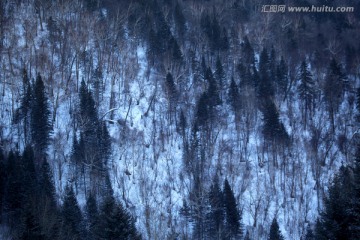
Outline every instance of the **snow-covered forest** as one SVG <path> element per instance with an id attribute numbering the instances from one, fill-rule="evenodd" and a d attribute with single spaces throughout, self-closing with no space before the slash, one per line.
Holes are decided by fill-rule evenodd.
<path id="1" fill-rule="evenodd" d="M 148 239 L 152 240 L 199 239 L 360 239 L 360 84 L 360 1 L 296 0 L 273 1 L 254 0 L 0 0 L 0 239 L 52 239 Z M 354 6 L 354 13 L 263 12 L 263 5 L 282 4 L 286 6 Z"/>

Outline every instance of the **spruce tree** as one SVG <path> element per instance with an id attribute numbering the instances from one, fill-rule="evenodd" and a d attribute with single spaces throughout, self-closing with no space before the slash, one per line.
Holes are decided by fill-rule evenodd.
<path id="1" fill-rule="evenodd" d="M 237 114 L 239 111 L 241 106 L 239 90 L 237 85 L 233 77 L 232 77 L 229 90 L 229 101 L 230 105 L 235 113 Z"/>
<path id="2" fill-rule="evenodd" d="M 224 202 L 223 193 L 219 185 L 219 181 L 217 177 L 216 177 L 213 182 L 210 188 L 210 190 L 208 196 L 208 200 L 210 207 L 210 209 L 207 215 L 207 234 L 209 239 L 223 239 L 225 232 L 224 224 L 225 222 L 224 216 L 225 218 L 224 207 Z"/>
<path id="3" fill-rule="evenodd" d="M 262 108 L 264 125 L 263 126 L 263 131 L 264 137 L 268 140 L 272 141 L 276 140 L 286 142 L 288 139 L 288 135 L 284 126 L 280 119 L 278 111 L 275 105 L 272 101 L 267 101 Z"/>
<path id="4" fill-rule="evenodd" d="M 266 49 L 267 48 L 264 48 L 260 55 L 259 66 L 259 82 L 257 90 L 258 96 L 261 100 L 266 101 L 270 98 L 274 96 L 274 91 L 271 77 L 270 66 L 270 61 L 268 53 Z"/>
<path id="5" fill-rule="evenodd" d="M 229 239 L 241 239 L 243 235 L 243 227 L 241 221 L 241 215 L 239 212 L 234 194 L 231 188 L 227 179 L 225 179 L 223 192 L 224 200 L 225 220 L 226 238 Z"/>
<path id="6" fill-rule="evenodd" d="M 186 20 L 182 11 L 182 9 L 178 1 L 177 0 L 174 10 L 173 17 L 175 25 L 176 32 L 178 36 L 182 38 L 184 35 L 186 31 Z"/>
<path id="7" fill-rule="evenodd" d="M 223 98 L 223 92 L 225 87 L 225 83 L 226 79 L 225 80 L 226 75 L 222 65 L 220 57 L 218 55 L 216 62 L 216 63 L 215 78 L 218 85 L 220 95 L 220 99 L 222 102 Z"/>
<path id="8" fill-rule="evenodd" d="M 9 154 L 6 168 L 7 176 L 7 181 L 5 187 L 4 206 L 4 210 L 8 215 L 8 220 L 10 224 L 10 228 L 16 221 L 16 219 L 19 219 L 21 211 L 24 196 L 23 194 L 24 188 L 22 184 L 22 172 L 23 170 L 20 164 L 20 157 L 18 154 L 11 151 Z"/>
<path id="9" fill-rule="evenodd" d="M 32 142 L 34 146 L 35 156 L 44 157 L 50 140 L 50 135 L 52 128 L 50 117 L 50 112 L 49 107 L 48 100 L 45 93 L 45 86 L 39 73 L 38 75 L 33 89 L 33 98 L 31 116 L 31 130 Z"/>
<path id="10" fill-rule="evenodd" d="M 5 157 L 3 154 L 2 148 L 0 148 L 0 225 L 2 222 L 3 202 L 3 201 L 5 193 L 5 182 L 6 184 L 7 176 L 5 166 Z"/>
<path id="11" fill-rule="evenodd" d="M 286 94 L 288 86 L 288 68 L 286 63 L 284 57 L 281 57 L 280 61 L 276 68 L 276 82 L 278 90 L 278 93 L 280 93 L 286 96 L 285 94 Z"/>
<path id="12" fill-rule="evenodd" d="M 324 209 L 320 216 L 319 222 L 317 228 L 317 236 L 321 236 L 325 239 L 352 239 L 353 219 L 351 215 L 351 208 L 352 204 L 351 197 L 354 193 L 352 174 L 350 168 L 342 166 L 339 172 L 335 177 L 329 189 L 328 195 L 325 199 L 324 204 Z"/>
<path id="13" fill-rule="evenodd" d="M 305 240 L 314 240 L 316 239 L 314 234 L 313 231 L 309 225 L 306 230 L 306 233 L 304 238 L 302 239 Z"/>
<path id="14" fill-rule="evenodd" d="M 100 232 L 99 225 L 99 214 L 97 202 L 95 197 L 94 194 L 89 194 L 89 195 L 86 202 L 86 211 L 87 227 L 88 235 L 87 239 L 97 239 L 97 236 L 99 230 Z"/>
<path id="15" fill-rule="evenodd" d="M 21 120 L 23 123 L 23 127 L 24 141 L 25 145 L 26 145 L 30 144 L 31 138 L 31 120 L 32 100 L 33 102 L 32 95 L 33 95 L 32 91 L 32 87 L 29 80 L 27 72 L 24 68 L 23 70 L 23 77 L 22 81 L 23 83 L 23 87 L 20 107 L 16 111 L 14 118 L 14 123 L 19 123 Z"/>
<path id="16" fill-rule="evenodd" d="M 100 239 L 108 239 L 117 240 L 115 239 L 124 240 L 136 240 L 141 238 L 135 227 L 135 222 L 132 216 L 126 210 L 121 203 L 117 203 L 113 195 L 113 191 L 109 182 L 107 182 L 108 190 L 104 195 L 104 199 L 102 203 L 100 208 L 99 221 L 99 226 L 98 235 Z"/>
<path id="17" fill-rule="evenodd" d="M 343 72 L 342 65 L 338 63 L 335 59 L 332 59 L 326 77 L 326 82 L 323 89 L 324 93 L 324 98 L 327 105 L 327 109 L 329 113 L 330 119 L 332 126 L 334 132 L 335 130 L 335 115 L 338 111 L 338 109 L 343 99 L 344 92 L 348 89 L 348 80 L 346 74 Z"/>
<path id="18" fill-rule="evenodd" d="M 47 160 L 45 159 L 42 164 L 40 171 L 39 178 L 39 190 L 37 196 L 38 208 L 39 221 L 41 225 L 43 234 L 45 235 L 47 239 L 53 239 L 58 234 L 59 220 L 59 213 L 57 205 L 56 194 L 54 183 L 53 176 L 50 165 L 49 165 Z"/>
<path id="19" fill-rule="evenodd" d="M 279 228 L 279 226 L 276 218 L 274 218 L 271 225 L 268 240 L 284 240 L 284 237 L 283 237 Z"/>
<path id="20" fill-rule="evenodd" d="M 65 191 L 65 195 L 64 202 L 62 208 L 62 226 L 61 233 L 62 239 L 72 239 L 76 240 L 77 239 L 81 239 L 82 232 L 81 227 L 82 219 L 82 214 L 80 209 L 74 192 L 72 187 L 68 185 L 67 184 Z"/>
<path id="21" fill-rule="evenodd" d="M 300 98 L 303 101 L 304 105 L 305 127 L 307 120 L 308 112 L 311 112 L 312 110 L 313 101 L 315 92 L 314 89 L 314 83 L 311 72 L 308 68 L 308 64 L 307 63 L 304 59 L 300 66 L 298 78 L 300 82 L 298 86 L 298 90 Z"/>

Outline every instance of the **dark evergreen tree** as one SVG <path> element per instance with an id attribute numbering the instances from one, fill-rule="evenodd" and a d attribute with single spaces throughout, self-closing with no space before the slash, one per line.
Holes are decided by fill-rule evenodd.
<path id="1" fill-rule="evenodd" d="M 176 32 L 179 38 L 180 36 L 180 38 L 184 37 L 184 35 L 186 31 L 186 20 L 182 11 L 182 9 L 178 1 L 177 0 L 174 10 L 173 17 L 175 25 Z"/>
<path id="2" fill-rule="evenodd" d="M 108 129 L 105 123 L 106 122 L 102 122 L 100 126 L 99 124 L 98 135 L 98 142 L 99 156 L 101 157 L 101 161 L 100 165 L 102 169 L 103 168 L 106 167 L 111 157 L 111 140 L 110 135 L 108 131 Z"/>
<path id="3" fill-rule="evenodd" d="M 239 212 L 234 194 L 230 186 L 228 180 L 227 182 L 227 178 L 224 183 L 224 188 L 223 192 L 224 200 L 225 220 L 226 238 L 229 239 L 241 239 L 243 236 L 243 227 L 241 221 L 241 215 Z"/>
<path id="4" fill-rule="evenodd" d="M 165 82 L 167 97 L 168 95 L 169 102 L 173 103 L 173 104 L 177 101 L 178 95 L 177 89 L 172 75 L 169 71 L 166 76 Z"/>
<path id="5" fill-rule="evenodd" d="M 310 226 L 308 226 L 306 231 L 305 238 L 304 236 L 303 240 L 314 240 L 316 239 L 314 234 L 313 231 Z"/>
<path id="6" fill-rule="evenodd" d="M 226 28 L 224 27 L 222 31 L 222 33 L 220 41 L 220 50 L 225 51 L 229 50 L 229 42 Z"/>
<path id="7" fill-rule="evenodd" d="M 20 107 L 16 111 L 14 118 L 14 123 L 19 123 L 21 120 L 23 123 L 23 127 L 24 141 L 25 145 L 30 144 L 31 138 L 31 121 L 32 99 L 32 87 L 26 71 L 27 70 L 23 69 L 23 88 Z"/>
<path id="8" fill-rule="evenodd" d="M 202 93 L 197 103 L 196 112 L 196 122 L 195 124 L 197 127 L 204 126 L 209 122 L 210 118 L 209 108 L 208 103 L 208 96 L 206 92 Z"/>
<path id="9" fill-rule="evenodd" d="M 304 59 L 300 66 L 298 78 L 300 82 L 298 86 L 299 95 L 304 104 L 304 114 L 305 120 L 304 118 L 305 123 L 305 127 L 307 126 L 306 125 L 308 113 L 312 111 L 313 102 L 315 93 L 314 87 L 314 83 L 311 72 L 308 68 L 308 64 L 307 63 Z"/>
<path id="10" fill-rule="evenodd" d="M 37 215 L 39 216 L 39 220 L 43 235 L 48 239 L 53 239 L 58 235 L 59 221 L 59 212 L 57 207 L 56 192 L 54 184 L 53 176 L 50 165 L 49 165 L 47 160 L 45 159 L 42 164 L 39 175 L 39 190 L 37 194 Z"/>
<path id="11" fill-rule="evenodd" d="M 29 208 L 25 209 L 24 210 L 24 215 L 21 220 L 23 221 L 22 228 L 21 239 L 24 240 L 41 240 L 46 239 L 43 233 L 39 222 L 37 218 L 33 215 L 31 207 L 29 205 Z"/>
<path id="12" fill-rule="evenodd" d="M 284 141 L 285 143 L 288 139 L 288 135 L 285 128 L 283 124 L 280 120 L 278 111 L 273 101 L 267 101 L 262 108 L 264 125 L 263 126 L 263 133 L 265 138 L 272 141 L 277 140 Z"/>
<path id="13" fill-rule="evenodd" d="M 226 232 L 224 225 L 225 221 L 224 216 L 225 218 L 224 207 L 224 202 L 223 193 L 219 185 L 219 181 L 217 177 L 216 177 L 211 185 L 208 197 L 208 201 L 210 206 L 210 210 L 207 214 L 207 233 L 208 239 L 223 239 L 225 235 L 225 230 Z"/>
<path id="14" fill-rule="evenodd" d="M 353 218 L 350 213 L 350 211 L 352 204 L 351 197 L 354 192 L 354 186 L 352 183 L 352 174 L 350 168 L 342 166 L 339 172 L 335 177 L 329 190 L 328 196 L 324 201 L 324 211 L 321 213 L 319 221 L 316 227 L 316 237 L 320 236 L 324 239 L 357 239 L 352 237 L 352 229 Z"/>
<path id="15" fill-rule="evenodd" d="M 222 65 L 220 57 L 218 56 L 216 60 L 216 63 L 215 78 L 218 85 L 220 95 L 220 99 L 222 102 L 223 98 L 223 93 L 225 86 L 226 82 L 226 75 Z"/>
<path id="16" fill-rule="evenodd" d="M 141 238 L 135 227 L 135 222 L 133 218 L 126 210 L 121 203 L 117 203 L 113 195 L 113 191 L 111 187 L 111 182 L 107 182 L 108 189 L 100 208 L 98 237 L 101 239 L 108 239 L 117 240 L 115 239 L 124 240 L 136 240 Z"/>
<path id="17" fill-rule="evenodd" d="M 241 107 L 240 96 L 239 90 L 237 85 L 233 77 L 232 77 L 229 90 L 229 102 L 233 110 L 237 115 Z"/>
<path id="18" fill-rule="evenodd" d="M 82 233 L 81 225 L 83 218 L 82 219 L 82 214 L 80 209 L 74 192 L 72 187 L 71 186 L 67 185 L 65 190 L 65 194 L 64 201 L 62 208 L 62 222 L 61 231 L 60 236 L 61 234 L 61 239 L 72 239 L 76 240 L 77 239 L 81 239 Z"/>
<path id="19" fill-rule="evenodd" d="M 336 59 L 332 59 L 330 63 L 329 69 L 326 78 L 326 82 L 324 86 L 324 98 L 327 104 L 327 107 L 334 132 L 335 130 L 335 115 L 338 111 L 339 106 L 343 98 L 343 93 L 347 90 L 348 86 L 348 80 L 344 72 L 343 72 L 341 64 L 337 63 Z"/>
<path id="20" fill-rule="evenodd" d="M 2 222 L 2 218 L 3 206 L 4 208 L 3 203 L 5 192 L 5 185 L 7 178 L 6 168 L 5 161 L 5 157 L 1 148 L 0 149 L 0 225 Z"/>
<path id="21" fill-rule="evenodd" d="M 97 202 L 95 197 L 94 194 L 89 194 L 89 195 L 86 202 L 86 209 L 87 229 L 88 233 L 87 235 L 87 239 L 91 240 L 92 239 L 97 239 L 97 233 L 101 230 L 99 227 L 99 214 Z"/>
<path id="22" fill-rule="evenodd" d="M 168 24 L 161 9 L 162 8 L 158 8 L 155 14 L 155 18 L 157 27 L 157 33 L 158 43 L 159 43 L 161 47 L 160 46 L 161 53 L 165 52 L 168 48 L 170 42 L 173 37 Z"/>
<path id="23" fill-rule="evenodd" d="M 245 36 L 242 43 L 241 44 L 241 57 L 242 55 L 241 62 L 249 69 L 253 69 L 255 66 L 255 55 L 254 50 L 247 36 Z"/>
<path id="24" fill-rule="evenodd" d="M 7 181 L 5 186 L 4 207 L 4 211 L 7 215 L 7 220 L 9 223 L 9 227 L 13 227 L 14 225 L 20 217 L 24 194 L 23 193 L 24 189 L 22 183 L 22 168 L 20 164 L 20 157 L 18 154 L 11 151 L 9 154 L 6 168 L 7 176 Z"/>
<path id="25" fill-rule="evenodd" d="M 271 82 L 275 82 L 276 80 L 276 62 L 277 64 L 276 53 L 273 45 L 271 48 L 271 50 L 269 56 L 269 77 Z"/>
<path id="26" fill-rule="evenodd" d="M 99 105 L 101 100 L 102 100 L 102 96 L 104 91 L 103 72 L 101 66 L 97 66 L 92 75 L 92 84 L 94 92 L 94 99 L 97 105 Z"/>
<path id="27" fill-rule="evenodd" d="M 284 237 L 283 237 L 279 228 L 279 226 L 276 218 L 274 218 L 271 225 L 268 240 L 284 240 Z"/>
<path id="28" fill-rule="evenodd" d="M 356 98 L 356 108 L 357 112 L 356 119 L 357 123 L 360 123 L 360 86 L 358 89 L 357 87 Z"/>
<path id="29" fill-rule="evenodd" d="M 52 130 L 52 126 L 50 118 L 50 111 L 49 107 L 48 100 L 45 93 L 45 86 L 39 73 L 38 75 L 33 89 L 33 98 L 31 116 L 31 130 L 32 142 L 34 146 L 34 150 L 37 156 L 44 157 L 49 143 L 51 130 Z"/>
<path id="30" fill-rule="evenodd" d="M 183 62 L 183 55 L 181 50 L 176 39 L 175 38 L 171 38 L 174 40 L 171 41 L 172 51 L 172 60 L 176 63 L 181 65 Z"/>
<path id="31" fill-rule="evenodd" d="M 279 95 L 280 94 L 284 94 L 286 97 L 286 94 L 288 86 L 288 68 L 284 58 L 282 56 L 280 60 L 280 61 L 276 68 L 276 81 Z"/>
<path id="32" fill-rule="evenodd" d="M 221 102 L 219 94 L 219 90 L 218 85 L 213 75 L 212 71 L 209 66 L 206 70 L 205 75 L 205 79 L 208 83 L 207 95 L 208 97 L 208 104 L 211 109 L 211 113 L 213 113 L 212 110 L 212 108 L 216 106 L 221 104 Z"/>
<path id="33" fill-rule="evenodd" d="M 351 199 L 351 206 L 349 212 L 351 237 L 354 239 L 360 239 L 360 145 L 358 142 L 357 149 L 357 150 L 355 154 L 355 160 L 353 176 L 354 186 L 353 193 L 349 196 Z"/>
<path id="34" fill-rule="evenodd" d="M 259 83 L 257 91 L 259 98 L 265 101 L 274 96 L 274 90 L 273 85 L 271 80 L 270 65 L 270 61 L 268 53 L 266 49 L 267 48 L 264 48 L 260 55 L 259 66 Z"/>

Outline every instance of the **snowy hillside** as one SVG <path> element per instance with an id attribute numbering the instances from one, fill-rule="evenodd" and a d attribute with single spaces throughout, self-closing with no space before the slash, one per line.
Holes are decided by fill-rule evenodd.
<path id="1" fill-rule="evenodd" d="M 26 225 L 38 217 L 35 212 L 29 217 L 20 210 L 28 205 L 11 206 L 14 189 L 11 159 L 23 166 L 24 176 L 28 176 L 27 161 L 34 165 L 34 178 L 41 182 L 45 162 L 49 163 L 55 188 L 54 219 L 59 219 L 59 225 L 45 225 L 40 217 L 36 226 L 43 239 L 54 238 L 49 232 L 54 231 L 65 239 L 137 239 L 131 234 L 111 237 L 95 233 L 89 210 L 89 197 L 95 197 L 100 218 L 105 216 L 106 203 L 121 207 L 143 239 L 245 239 L 268 239 L 273 220 L 277 220 L 281 234 L 287 239 L 302 239 L 309 228 L 314 229 L 332 181 L 341 166 L 353 166 L 358 132 L 357 111 L 360 49 L 358 44 L 360 17 L 354 13 L 315 14 L 305 13 L 265 13 L 260 11 L 263 1 L 161 1 L 112 1 L 78 0 L 74 1 L 6 0 L 0 2 L 0 137 L 3 156 L 0 160 L 1 191 L 0 202 L 0 239 L 25 239 Z M 79 226 L 67 225 L 64 213 L 72 194 L 76 197 Z M 42 105 L 40 76 L 44 86 L 45 110 L 35 111 Z M 24 184 L 20 183 L 22 194 L 28 194 Z M 25 219 L 19 228 L 14 219 Z M 303 3 L 323 5 L 322 0 Z M 348 6 L 359 6 L 355 1 L 349 1 Z M 284 1 L 290 6 L 295 1 Z"/>

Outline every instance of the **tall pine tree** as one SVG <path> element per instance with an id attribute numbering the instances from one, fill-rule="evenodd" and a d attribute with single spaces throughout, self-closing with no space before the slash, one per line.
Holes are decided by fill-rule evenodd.
<path id="1" fill-rule="evenodd" d="M 50 118 L 50 111 L 47 96 L 46 98 L 45 87 L 40 74 L 38 74 L 33 90 L 33 96 L 31 116 L 31 130 L 32 142 L 34 146 L 35 154 L 38 157 L 44 157 L 49 143 L 51 130 L 52 130 L 52 126 Z"/>
<path id="2" fill-rule="evenodd" d="M 224 198 L 225 220 L 225 228 L 227 233 L 226 236 L 227 239 L 241 239 L 243 236 L 243 227 L 241 221 L 241 215 L 239 212 L 234 194 L 231 188 L 227 179 L 226 179 L 224 183 L 224 187 L 223 194 Z"/>

